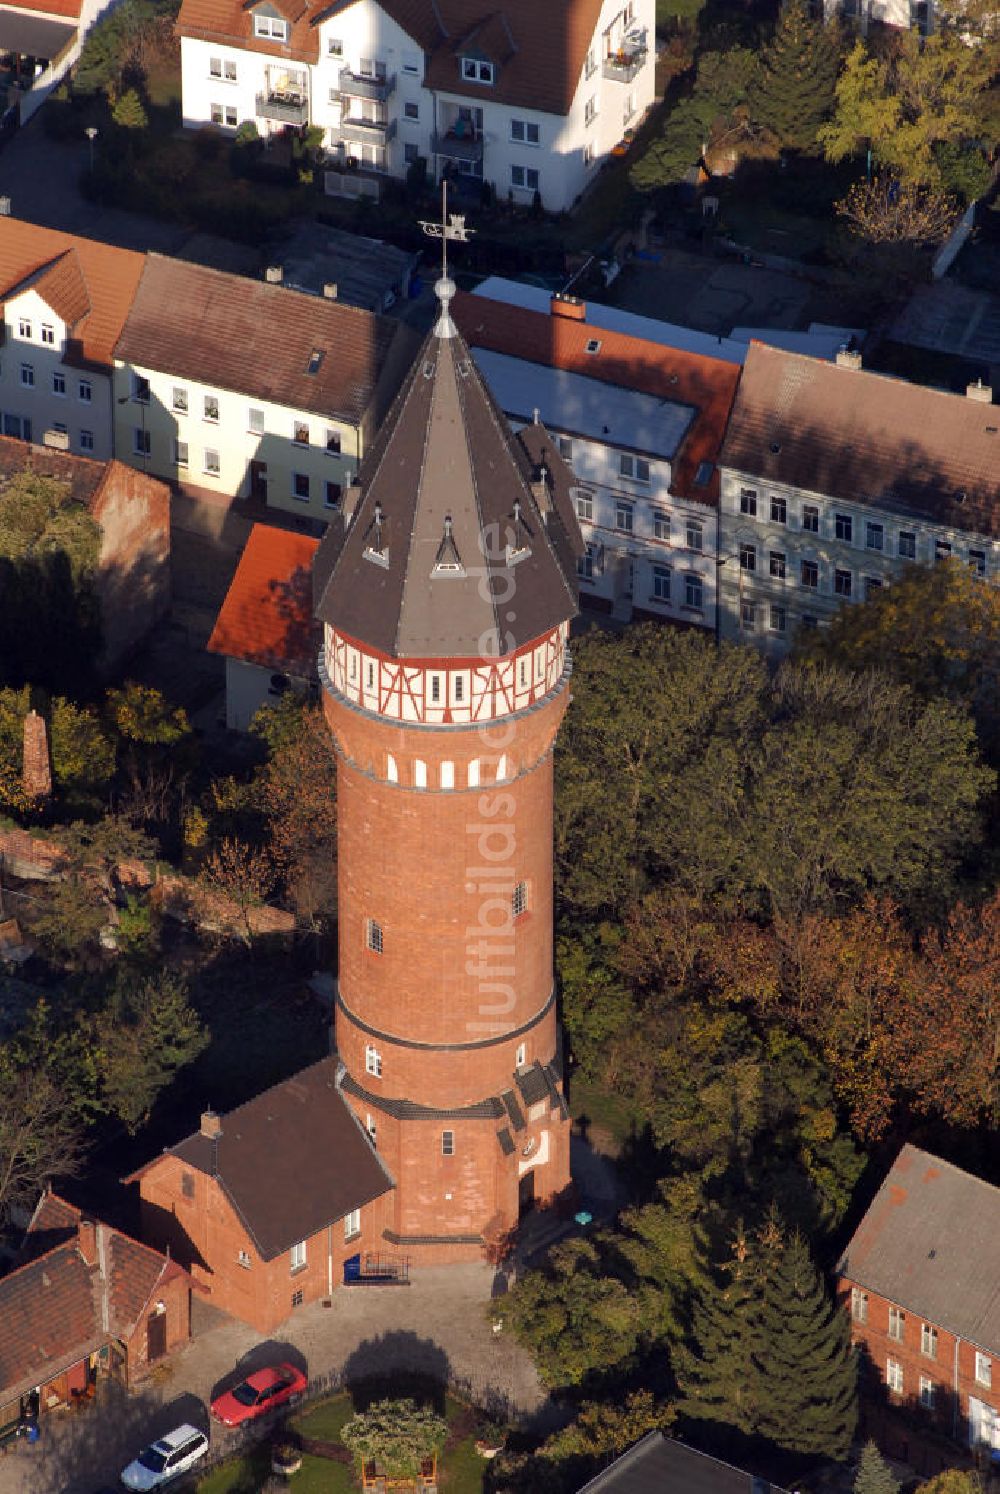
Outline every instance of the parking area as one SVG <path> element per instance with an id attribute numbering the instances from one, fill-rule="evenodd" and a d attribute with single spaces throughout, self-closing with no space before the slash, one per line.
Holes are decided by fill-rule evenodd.
<path id="1" fill-rule="evenodd" d="M 530 1358 L 507 1333 L 494 1334 L 488 1311 L 494 1272 L 483 1263 L 414 1270 L 410 1287 L 355 1287 L 336 1290 L 329 1309 L 315 1303 L 296 1312 L 273 1339 L 262 1345 L 250 1327 L 198 1305 L 196 1337 L 130 1396 L 108 1384 L 98 1402 L 84 1410 L 53 1414 L 43 1422 L 43 1435 L 34 1446 L 20 1441 L 0 1461 L 0 1494 L 93 1494 L 103 1485 L 113 1486 L 121 1469 L 146 1443 L 185 1420 L 206 1429 L 207 1408 L 214 1395 L 232 1384 L 235 1365 L 247 1370 L 284 1358 L 303 1366 L 314 1381 L 339 1371 L 359 1379 L 399 1370 L 459 1380 L 476 1399 L 497 1394 L 522 1411 L 535 1411 L 545 1399 Z M 224 1450 L 239 1435 L 211 1427 L 212 1447 Z"/>

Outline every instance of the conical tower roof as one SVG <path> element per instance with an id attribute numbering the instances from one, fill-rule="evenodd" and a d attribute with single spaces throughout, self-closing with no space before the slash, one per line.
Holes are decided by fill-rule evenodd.
<path id="1" fill-rule="evenodd" d="M 347 503 L 346 530 L 335 519 L 316 556 L 314 581 L 317 617 L 343 634 L 396 658 L 461 658 L 501 656 L 554 629 L 577 613 L 577 587 L 566 544 L 556 544 L 559 524 L 577 533 L 575 515 L 548 509 L 544 517 L 526 458 L 489 394 L 447 310 L 455 285 L 445 277 L 436 286 L 442 309 L 362 466 Z"/>

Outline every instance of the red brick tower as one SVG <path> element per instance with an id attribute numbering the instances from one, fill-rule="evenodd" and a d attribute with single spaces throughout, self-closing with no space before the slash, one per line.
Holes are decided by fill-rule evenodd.
<path id="1" fill-rule="evenodd" d="M 539 425 L 514 438 L 487 393 L 447 310 L 454 285 L 439 281 L 440 314 L 344 505 L 344 522 L 332 524 L 315 564 L 316 611 L 324 626 L 323 704 L 338 747 L 340 956 L 335 1031 L 345 1093 L 396 1181 L 394 1226 L 387 1237 L 421 1262 L 478 1255 L 485 1235 L 511 1227 L 531 1201 L 551 1199 L 569 1184 L 569 1121 L 563 1098 L 553 976 L 552 917 L 552 751 L 569 692 L 568 624 L 576 609 L 575 558 L 581 543 L 567 485 L 555 459 L 533 467 L 549 441 Z"/>

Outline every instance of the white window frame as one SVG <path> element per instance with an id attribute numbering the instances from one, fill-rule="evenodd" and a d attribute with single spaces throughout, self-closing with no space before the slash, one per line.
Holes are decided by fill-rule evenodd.
<path id="1" fill-rule="evenodd" d="M 992 1388 L 992 1360 L 990 1356 L 976 1349 L 975 1354 L 974 1376 L 976 1384 L 988 1388 Z"/>
<path id="2" fill-rule="evenodd" d="M 937 1359 L 938 1332 L 935 1326 L 927 1323 L 921 1323 L 921 1354 L 933 1360 Z"/>
<path id="3" fill-rule="evenodd" d="M 690 573 L 685 576 L 685 597 L 684 606 L 694 611 L 702 612 L 704 608 L 704 581 L 702 577 L 694 573 Z M 699 599 L 696 603 L 691 598 L 695 587 L 697 590 Z"/>
<path id="4" fill-rule="evenodd" d="M 361 1212 L 360 1208 L 356 1208 L 349 1211 L 344 1217 L 344 1237 L 346 1242 L 356 1237 L 361 1234 Z"/>
<path id="5" fill-rule="evenodd" d="M 523 166 L 519 164 L 512 164 L 511 169 L 511 183 L 513 188 L 532 192 L 540 190 L 540 175 L 537 169 Z"/>
<path id="6" fill-rule="evenodd" d="M 648 460 L 628 453 L 619 453 L 619 475 L 629 481 L 648 485 L 650 481 L 650 465 Z"/>
<path id="7" fill-rule="evenodd" d="M 533 147 L 538 147 L 540 143 L 540 131 L 539 126 L 536 122 L 512 117 L 510 121 L 510 139 L 512 143 Z"/>
<path id="8" fill-rule="evenodd" d="M 652 594 L 654 600 L 670 603 L 671 599 L 672 575 L 671 568 L 654 564 L 652 571 L 653 583 Z"/>
<path id="9" fill-rule="evenodd" d="M 441 1150 L 442 1156 L 451 1157 L 455 1156 L 455 1134 L 453 1129 L 444 1129 L 441 1134 Z"/>
<path id="10" fill-rule="evenodd" d="M 35 387 L 35 382 L 34 365 L 23 361 L 20 365 L 20 383 L 22 387 L 31 388 Z"/>
<path id="11" fill-rule="evenodd" d="M 31 320 L 20 316 L 18 324 L 18 337 L 24 340 L 32 340 L 33 333 Z"/>
<path id="12" fill-rule="evenodd" d="M 151 432 L 143 427 L 133 427 L 133 454 L 147 459 L 151 454 Z"/>
<path id="13" fill-rule="evenodd" d="M 868 1293 L 858 1287 L 851 1287 L 851 1316 L 853 1321 L 863 1324 L 868 1322 L 869 1299 Z"/>
<path id="14" fill-rule="evenodd" d="M 81 428 L 80 433 L 80 447 L 81 451 L 94 451 L 94 435 L 93 431 Z"/>
<path id="15" fill-rule="evenodd" d="M 175 438 L 174 443 L 174 464 L 179 467 L 186 469 L 189 465 L 189 446 L 188 442 Z"/>
<path id="16" fill-rule="evenodd" d="M 77 396 L 81 403 L 92 403 L 92 385 L 90 380 L 80 380 L 78 384 Z"/>
<path id="17" fill-rule="evenodd" d="M 461 73 L 463 81 L 470 81 L 489 86 L 493 85 L 495 79 L 493 63 L 469 57 L 461 57 Z"/>
<path id="18" fill-rule="evenodd" d="M 203 470 L 206 475 L 217 477 L 221 476 L 221 461 L 220 454 L 216 449 L 205 448 L 203 452 Z"/>
<path id="19" fill-rule="evenodd" d="M 900 1343 L 904 1342 L 906 1314 L 903 1310 L 895 1306 L 889 1306 L 887 1337 L 894 1342 Z"/>
<path id="20" fill-rule="evenodd" d="M 52 374 L 52 391 L 55 396 L 62 398 L 66 398 L 66 377 L 64 372 L 60 370 L 55 370 Z"/>
<path id="21" fill-rule="evenodd" d="M 886 1358 L 886 1384 L 889 1390 L 898 1395 L 902 1395 L 904 1388 L 904 1374 L 903 1365 L 897 1360 Z"/>
<path id="22" fill-rule="evenodd" d="M 517 1047 L 515 1055 L 515 1068 L 520 1069 L 524 1067 L 526 1063 L 526 1043 L 522 1042 Z"/>
<path id="23" fill-rule="evenodd" d="M 921 1375 L 919 1379 L 919 1402 L 922 1408 L 928 1411 L 936 1410 L 936 1382 L 928 1376 Z"/>
<path id="24" fill-rule="evenodd" d="M 615 508 L 615 526 L 616 532 L 631 535 L 634 531 L 634 513 L 635 507 L 633 501 L 623 498 L 617 498 Z"/>
<path id="25" fill-rule="evenodd" d="M 172 386 L 172 401 L 171 408 L 174 413 L 186 415 L 189 413 L 189 393 L 187 388 L 183 386 Z"/>
<path id="26" fill-rule="evenodd" d="M 254 15 L 254 33 L 255 37 L 286 43 L 288 39 L 288 26 L 286 21 L 276 18 Z"/>
<path id="27" fill-rule="evenodd" d="M 309 474 L 294 470 L 291 476 L 291 496 L 296 501 L 306 503 L 311 502 L 311 486 Z"/>
<path id="28" fill-rule="evenodd" d="M 301 1241 L 292 1245 L 289 1252 L 290 1264 L 290 1272 L 295 1273 L 304 1269 L 307 1263 L 307 1241 Z"/>
<path id="29" fill-rule="evenodd" d="M 372 1044 L 366 1044 L 365 1059 L 366 1073 L 372 1077 L 381 1078 L 383 1069 L 382 1056 L 379 1050 Z"/>

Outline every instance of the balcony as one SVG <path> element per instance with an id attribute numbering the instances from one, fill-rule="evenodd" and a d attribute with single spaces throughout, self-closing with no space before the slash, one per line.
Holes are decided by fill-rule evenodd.
<path id="1" fill-rule="evenodd" d="M 397 122 L 394 118 L 378 122 L 358 117 L 347 116 L 342 118 L 338 133 L 342 140 L 349 142 L 368 143 L 382 148 L 396 136 Z"/>
<path id="2" fill-rule="evenodd" d="M 643 45 L 637 48 L 620 49 L 605 56 L 603 60 L 602 74 L 605 79 L 625 84 L 631 83 L 645 64 L 647 56 L 647 48 Z"/>
<path id="3" fill-rule="evenodd" d="M 457 133 L 453 130 L 434 134 L 432 144 L 435 154 L 452 160 L 482 164 L 484 152 L 484 140 L 481 133 L 475 133 L 469 128 L 461 133 Z"/>
<path id="4" fill-rule="evenodd" d="M 309 109 L 308 98 L 302 95 L 275 91 L 256 95 L 256 117 L 293 125 L 304 125 L 308 123 Z"/>
<path id="5" fill-rule="evenodd" d="M 376 77 L 354 73 L 351 69 L 346 67 L 341 70 L 339 78 L 339 87 L 342 98 L 357 98 L 385 103 L 396 89 L 396 75 Z"/>

